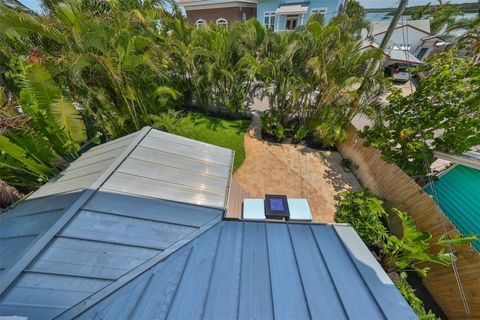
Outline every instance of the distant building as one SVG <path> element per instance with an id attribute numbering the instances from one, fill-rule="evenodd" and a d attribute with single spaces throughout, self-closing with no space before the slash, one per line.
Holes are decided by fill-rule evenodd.
<path id="1" fill-rule="evenodd" d="M 415 56 L 417 59 L 422 60 L 434 52 L 437 45 L 444 43 L 444 39 L 431 33 L 430 24 L 430 20 L 407 20 L 409 21 L 399 22 L 396 27 L 386 48 L 386 51 L 406 51 Z M 372 24 L 373 29 L 371 35 L 373 41 L 379 45 L 382 41 L 390 24 L 390 21 L 380 21 Z"/>
<path id="2" fill-rule="evenodd" d="M 275 31 L 286 31 L 293 30 L 300 26 L 305 25 L 310 17 L 314 14 L 322 15 L 326 21 L 337 15 L 343 9 L 345 0 L 316 0 L 304 2 L 299 2 L 288 0 L 259 0 L 257 8 L 257 17 L 260 22 L 267 27 Z"/>
<path id="3" fill-rule="evenodd" d="M 234 22 L 241 21 L 245 21 L 251 18 L 255 18 L 257 13 L 257 0 L 179 0 L 178 3 L 185 8 L 188 23 L 196 24 L 197 29 L 210 23 L 214 23 L 218 25 L 224 25 L 226 26 Z"/>

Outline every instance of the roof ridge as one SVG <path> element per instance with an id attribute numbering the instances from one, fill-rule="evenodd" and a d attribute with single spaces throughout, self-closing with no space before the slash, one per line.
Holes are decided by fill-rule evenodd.
<path id="1" fill-rule="evenodd" d="M 88 188 L 84 189 L 76 200 L 65 208 L 61 216 L 46 231 L 42 233 L 35 239 L 22 256 L 5 270 L 0 283 L 0 297 L 27 267 L 40 253 L 63 227 L 77 214 L 79 210 L 98 190 L 133 151 L 138 145 L 148 134 L 153 129 L 150 127 L 143 127 L 137 134 L 133 140 L 125 149 L 103 172 L 100 176 L 93 181 Z"/>
<path id="2" fill-rule="evenodd" d="M 155 256 L 134 268 L 108 285 L 104 287 L 82 301 L 58 315 L 55 319 L 71 319 L 79 316 L 90 308 L 126 285 L 143 274 L 147 271 L 183 248 L 204 234 L 222 221 L 222 216 L 218 216 L 202 226 L 196 231 L 188 235 L 182 239 L 176 242 Z"/>

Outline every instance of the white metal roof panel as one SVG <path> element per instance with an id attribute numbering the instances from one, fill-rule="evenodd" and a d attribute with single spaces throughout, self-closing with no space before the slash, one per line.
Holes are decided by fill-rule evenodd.
<path id="1" fill-rule="evenodd" d="M 139 132 L 91 149 L 55 178 L 18 206 L 0 217 L 0 229 L 5 231 L 0 237 L 0 245 L 7 245 L 9 250 L 2 250 L 2 260 L 7 262 L 0 266 L 0 315 L 23 315 L 31 317 L 52 318 L 162 253 L 167 252 L 178 243 L 184 241 L 202 230 L 203 226 L 219 219 L 223 214 L 228 190 L 233 153 L 229 150 L 164 133 L 147 127 Z"/>

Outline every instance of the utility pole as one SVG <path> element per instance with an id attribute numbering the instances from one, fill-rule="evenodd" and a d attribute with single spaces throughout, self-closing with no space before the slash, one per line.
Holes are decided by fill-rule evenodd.
<path id="1" fill-rule="evenodd" d="M 400 0 L 400 3 L 398 8 L 385 34 L 379 47 L 380 50 L 384 51 L 397 25 L 399 20 L 408 4 L 408 0 Z M 371 63 L 371 68 L 367 69 L 367 74 L 369 75 L 374 73 L 377 71 L 380 62 L 379 59 L 375 59 L 375 60 L 372 65 Z"/>
<path id="2" fill-rule="evenodd" d="M 399 6 L 395 14 L 379 47 L 380 50 L 384 51 L 396 27 L 399 20 L 408 4 L 408 0 L 400 0 Z M 368 65 L 366 70 L 365 75 L 359 88 L 359 91 L 362 92 L 364 87 L 367 83 L 367 79 L 376 72 L 380 64 L 380 59 L 372 59 Z M 349 117 L 351 121 L 355 115 L 357 110 L 359 107 L 358 105 L 351 113 Z"/>
<path id="3" fill-rule="evenodd" d="M 396 27 L 399 20 L 408 4 L 408 0 L 400 0 L 400 3 L 398 8 L 392 20 L 380 45 L 380 49 L 384 50 L 390 39 Z"/>

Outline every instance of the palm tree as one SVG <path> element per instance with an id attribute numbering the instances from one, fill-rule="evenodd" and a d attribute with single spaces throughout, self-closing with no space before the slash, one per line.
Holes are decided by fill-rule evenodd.
<path id="1" fill-rule="evenodd" d="M 264 58 L 261 62 L 259 77 L 265 84 L 265 94 L 269 96 L 272 116 L 285 128 L 290 128 L 294 131 L 300 130 L 314 133 L 324 145 L 331 145 L 345 136 L 344 128 L 355 114 L 375 101 L 380 91 L 372 91 L 382 87 L 380 71 L 372 75 L 364 82 L 364 75 L 369 61 L 380 56 L 379 50 L 362 50 L 362 42 L 357 32 L 366 26 L 362 22 L 344 15 L 331 20 L 326 27 L 321 19 L 314 18 L 309 21 L 304 29 L 293 33 L 272 34 L 268 38 Z"/>
<path id="2" fill-rule="evenodd" d="M 16 74 L 14 75 L 17 85 L 21 89 L 17 103 L 21 104 L 21 109 L 13 107 L 13 103 L 6 101 L 0 113 L 1 134 L 0 139 L 0 175 L 4 181 L 13 186 L 19 187 L 23 190 L 30 190 L 45 182 L 56 172 L 65 166 L 65 158 L 74 158 L 78 156 L 77 151 L 86 138 L 84 122 L 82 118 L 68 98 L 62 94 L 61 90 L 53 80 L 50 74 L 41 64 L 37 63 L 28 65 L 19 59 L 15 66 Z"/>
<path id="3" fill-rule="evenodd" d="M 168 68 L 171 63 L 163 47 L 165 40 L 160 30 L 160 17 L 163 12 L 160 1 L 138 1 L 128 0 L 107 2 L 66 0 L 67 1 L 52 4 L 47 16 L 37 16 L 13 10 L 4 6 L 0 6 L 0 28 L 4 34 L 14 32 L 22 34 L 31 34 L 40 38 L 39 49 L 44 59 L 44 63 L 60 82 L 67 87 L 73 99 L 81 101 L 89 117 L 110 136 L 115 137 L 137 130 L 150 122 L 149 114 L 159 112 L 164 106 L 159 103 L 158 87 L 163 86 L 168 80 Z M 160 90 L 160 98 L 164 98 L 165 90 Z"/>
<path id="4" fill-rule="evenodd" d="M 458 37 L 454 39 L 456 43 L 460 48 L 464 48 L 467 54 L 472 54 L 475 60 L 476 61 L 480 60 L 480 16 L 477 15 L 475 18 L 469 19 L 461 19 L 456 22 L 449 27 L 448 31 L 465 30 L 465 33 Z"/>

